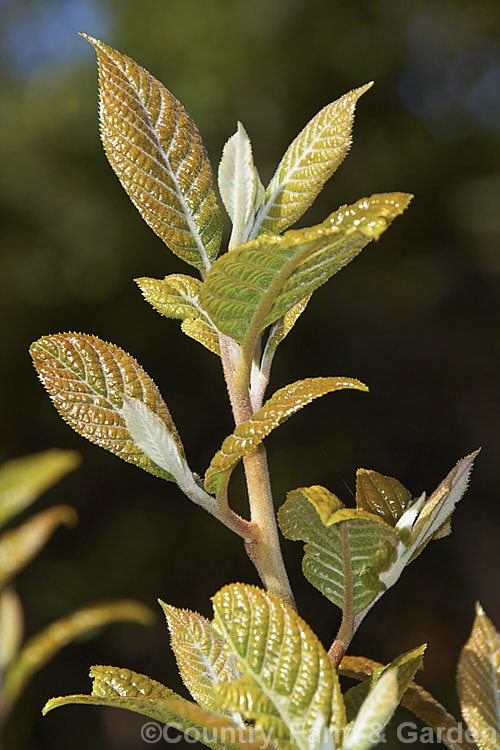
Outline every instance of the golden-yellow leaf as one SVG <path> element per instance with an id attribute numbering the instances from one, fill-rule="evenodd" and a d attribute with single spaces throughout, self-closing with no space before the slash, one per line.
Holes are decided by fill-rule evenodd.
<path id="1" fill-rule="evenodd" d="M 250 420 L 240 423 L 231 435 L 225 439 L 220 449 L 214 456 L 205 476 L 205 486 L 208 491 L 218 493 L 227 483 L 231 472 L 240 459 L 258 446 L 268 434 L 292 415 L 315 399 L 333 391 L 344 389 L 368 390 L 367 386 L 355 379 L 338 377 L 318 377 L 297 381 L 277 391 Z"/>
<path id="2" fill-rule="evenodd" d="M 208 156 L 197 127 L 178 100 L 155 78 L 133 60 L 96 39 L 83 35 L 96 49 L 99 64 L 101 136 L 108 159 L 120 182 L 146 222 L 174 253 L 203 272 L 208 271 L 219 250 L 221 235 L 221 216 L 214 189 L 214 180 Z"/>
<path id="3" fill-rule="evenodd" d="M 476 616 L 470 637 L 461 654 L 458 667 L 457 680 L 462 713 L 472 735 L 480 750 L 497 750 L 500 746 L 500 635 L 478 603 Z"/>
<path id="4" fill-rule="evenodd" d="M 128 462 L 134 464 L 155 475 L 167 479 L 173 479 L 170 474 L 156 465 L 134 442 L 126 426 L 123 410 L 123 397 L 128 396 L 144 403 L 148 409 L 160 418 L 178 445 L 180 453 L 184 455 L 181 442 L 167 407 L 155 383 L 130 355 L 118 347 L 91 335 L 72 333 L 64 333 L 42 337 L 31 346 L 30 351 L 41 380 L 60 414 L 76 432 Z"/>

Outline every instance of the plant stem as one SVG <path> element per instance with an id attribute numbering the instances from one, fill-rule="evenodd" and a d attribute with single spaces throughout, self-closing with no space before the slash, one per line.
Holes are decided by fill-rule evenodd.
<path id="1" fill-rule="evenodd" d="M 252 524 L 258 530 L 253 540 L 245 542 L 246 550 L 268 592 L 280 598 L 295 609 L 295 602 L 282 557 L 270 482 L 266 450 L 262 444 L 243 457 Z M 251 419 L 254 413 L 250 397 L 250 374 L 251 366 L 247 366 L 248 360 L 241 349 L 237 375 L 235 373 L 229 352 L 229 339 L 220 333 L 221 356 L 226 383 L 236 425 Z M 242 378 L 242 363 L 244 374 Z"/>
<path id="2" fill-rule="evenodd" d="M 353 601 L 354 585 L 350 560 L 350 553 L 348 531 L 347 523 L 341 523 L 341 531 L 344 593 L 343 599 L 342 618 L 338 632 L 328 652 L 328 654 L 334 665 L 337 668 L 346 652 L 353 637 L 355 631 L 354 624 L 354 606 Z"/>

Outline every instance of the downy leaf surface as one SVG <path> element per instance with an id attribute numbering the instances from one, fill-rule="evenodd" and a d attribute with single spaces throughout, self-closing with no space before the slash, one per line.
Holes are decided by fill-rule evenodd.
<path id="1" fill-rule="evenodd" d="M 243 674 L 239 681 L 219 684 L 215 690 L 223 706 L 239 711 L 244 719 L 255 721 L 256 727 L 266 734 L 271 733 L 271 742 L 281 750 L 290 749 L 311 750 L 317 743 L 312 738 L 317 726 L 334 728 L 340 732 L 345 722 L 344 706 L 337 675 L 324 648 L 308 625 L 284 602 L 255 587 L 242 584 L 232 584 L 220 590 L 213 599 L 214 611 L 214 628 L 227 644 Z"/>
<path id="2" fill-rule="evenodd" d="M 176 318 L 182 321 L 181 327 L 184 333 L 197 341 L 211 351 L 220 356 L 218 333 L 217 329 L 203 309 L 200 302 L 201 282 L 191 276 L 176 274 L 160 279 L 146 277 L 135 279 L 145 299 L 162 315 L 169 318 Z"/>
<path id="3" fill-rule="evenodd" d="M 124 668 L 104 666 L 93 666 L 90 671 L 93 684 L 91 695 L 70 695 L 49 700 L 43 710 L 44 714 L 62 705 L 83 704 L 120 708 L 132 711 L 169 725 L 189 735 L 200 738 L 203 744 L 216 750 L 264 750 L 268 745 L 251 729 L 245 729 L 231 721 L 228 717 L 207 710 L 190 701 L 184 699 L 171 690 L 155 680 Z"/>
<path id="4" fill-rule="evenodd" d="M 99 64 L 101 136 L 108 160 L 125 190 L 145 221 L 174 253 L 204 273 L 208 270 L 219 249 L 222 229 L 220 212 L 214 188 L 212 169 L 198 129 L 181 104 L 159 81 L 133 60 L 96 39 L 83 35 L 96 49 Z"/>
<path id="5" fill-rule="evenodd" d="M 382 675 L 368 694 L 361 706 L 359 711 L 350 729 L 342 750 L 368 750 L 378 744 L 383 730 L 391 718 L 398 705 L 398 684 L 396 670 L 390 669 Z"/>
<path id="6" fill-rule="evenodd" d="M 242 458 L 257 447 L 270 432 L 299 410 L 315 399 L 333 391 L 349 388 L 364 391 L 368 390 L 367 386 L 355 379 L 338 377 L 318 377 L 297 381 L 275 392 L 272 396 L 252 418 L 239 424 L 231 435 L 225 439 L 220 449 L 213 458 L 205 476 L 205 485 L 208 491 L 218 493 L 226 484 L 233 469 Z"/>
<path id="7" fill-rule="evenodd" d="M 72 525 L 76 523 L 77 516 L 74 510 L 68 506 L 61 505 L 50 508 L 35 515 L 15 529 L 5 532 L 0 538 L 0 589 L 32 560 L 42 548 L 59 525 L 63 524 Z"/>
<path id="8" fill-rule="evenodd" d="M 306 308 L 312 295 L 307 295 L 289 310 L 270 327 L 269 334 L 266 344 L 265 353 L 263 359 L 267 355 L 272 354 L 289 333 Z"/>
<path id="9" fill-rule="evenodd" d="M 78 467 L 81 461 L 79 454 L 75 452 L 56 449 L 51 449 L 43 452 L 10 460 L 0 465 L 0 526 L 4 525 L 11 518 L 25 509 L 44 492 L 55 484 L 68 473 Z"/>
<path id="10" fill-rule="evenodd" d="M 458 667 L 457 682 L 462 714 L 477 745 L 482 750 L 496 750 L 500 745 L 500 636 L 478 603 L 476 611 L 476 616 L 470 637 L 461 654 Z"/>
<path id="11" fill-rule="evenodd" d="M 131 356 L 115 345 L 105 342 L 95 336 L 75 333 L 64 333 L 42 337 L 30 347 L 30 352 L 41 380 L 60 414 L 76 432 L 123 459 L 155 475 L 170 480 L 174 479 L 170 474 L 153 463 L 133 441 L 126 427 L 123 409 L 123 399 L 125 395 L 142 401 L 163 423 L 176 442 L 183 456 L 183 447 L 167 407 L 155 383 Z"/>
<path id="12" fill-rule="evenodd" d="M 218 329 L 228 336 L 253 348 L 261 331 L 282 316 L 346 265 L 371 241 L 379 237 L 397 216 L 405 210 L 412 196 L 402 193 L 374 194 L 350 206 L 344 206 L 329 216 L 323 223 L 307 229 L 290 230 L 283 235 L 265 234 L 224 255 L 215 262 L 202 287 L 201 301 L 204 308 Z"/>
<path id="13" fill-rule="evenodd" d="M 216 635 L 209 620 L 194 612 L 166 604 L 160 600 L 167 620 L 171 638 L 171 644 L 182 679 L 192 696 L 201 707 L 211 710 L 221 710 L 213 695 L 215 686 L 220 683 L 236 680 L 241 676 L 233 656 L 226 651 L 224 641 Z M 235 713 L 228 711 L 228 715 Z"/>
<path id="14" fill-rule="evenodd" d="M 358 469 L 356 475 L 356 507 L 379 516 L 389 525 L 394 526 L 407 508 L 412 504 L 412 497 L 410 492 L 395 478 L 383 475 L 373 470 Z"/>
<path id="15" fill-rule="evenodd" d="M 314 201 L 327 181 L 341 164 L 350 148 L 355 106 L 360 96 L 371 87 L 372 82 L 351 91 L 322 109 L 305 127 L 288 147 L 266 191 L 264 205 L 258 215 L 252 233 L 254 237 L 265 232 L 279 233 L 297 221 Z"/>
<path id="16" fill-rule="evenodd" d="M 230 244 L 230 248 L 237 246 L 247 239 L 249 230 L 253 221 L 256 204 L 263 189 L 253 159 L 251 142 L 242 124 L 238 122 L 237 130 L 225 144 L 219 166 L 218 179 L 219 188 L 223 203 L 233 223 L 233 227 Z"/>
<path id="17" fill-rule="evenodd" d="M 76 638 L 97 628 L 115 622 L 135 622 L 145 625 L 151 625 L 153 619 L 151 610 L 138 602 L 130 601 L 121 601 L 103 605 L 90 606 L 77 610 L 70 615 L 54 622 L 38 634 L 30 638 L 21 650 L 18 656 L 6 672 L 2 694 L 10 701 L 14 701 L 19 695 L 34 673 L 40 669 L 60 650 Z"/>
<path id="18" fill-rule="evenodd" d="M 438 701 L 421 686 L 412 681 L 401 697 L 401 704 L 412 712 L 435 731 L 449 750 L 475 750 L 475 745 L 467 740 L 462 728 Z M 359 680 L 372 679 L 377 677 L 385 668 L 382 664 L 367 658 L 348 655 L 344 656 L 338 670 L 340 675 Z"/>
<path id="19" fill-rule="evenodd" d="M 313 486 L 294 490 L 288 493 L 287 500 L 277 513 L 281 531 L 287 539 L 305 541 L 305 554 L 302 565 L 305 577 L 332 602 L 342 609 L 347 598 L 352 599 L 353 614 L 361 613 L 384 588 L 380 581 L 380 572 L 389 566 L 395 555 L 399 537 L 392 528 L 378 517 L 365 511 L 345 508 L 337 497 L 321 486 Z"/>

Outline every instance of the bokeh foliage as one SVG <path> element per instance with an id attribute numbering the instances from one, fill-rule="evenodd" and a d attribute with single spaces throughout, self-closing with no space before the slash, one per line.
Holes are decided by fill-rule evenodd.
<path id="1" fill-rule="evenodd" d="M 354 641 L 351 653 L 368 653 L 385 662 L 418 642 L 429 641 L 423 682 L 451 707 L 452 678 L 459 651 L 470 629 L 473 601 L 480 598 L 494 623 L 500 615 L 494 559 L 499 516 L 497 501 L 498 305 L 500 213 L 499 141 L 500 17 L 497 1 L 377 0 L 354 3 L 324 0 L 141 0 L 23 0 L 1 0 L 0 45 L 1 160 L 0 187 L 2 310 L 2 460 L 57 445 L 82 451 L 85 468 L 47 496 L 47 505 L 71 499 L 81 518 L 79 529 L 48 548 L 18 584 L 29 614 L 28 631 L 92 598 L 138 597 L 151 604 L 156 597 L 209 614 L 208 597 L 229 580 L 256 581 L 237 540 L 186 501 L 175 488 L 160 483 L 85 444 L 59 421 L 35 380 L 26 346 L 48 330 L 91 331 L 136 355 L 158 383 L 182 432 L 192 466 L 202 473 L 231 424 L 217 359 L 181 335 L 176 324 L 161 318 L 144 304 L 132 278 L 182 272 L 186 269 L 143 224 L 108 167 L 97 137 L 95 62 L 91 48 L 75 34 L 81 30 L 105 40 L 146 66 L 182 101 L 200 129 L 214 166 L 238 119 L 242 121 L 254 144 L 254 159 L 266 183 L 289 142 L 316 111 L 341 94 L 374 78 L 376 86 L 360 101 L 351 154 L 301 223 L 314 224 L 342 204 L 378 191 L 405 190 L 417 196 L 403 220 L 315 297 L 276 357 L 272 390 L 308 375 L 349 374 L 370 385 L 370 396 L 355 401 L 341 396 L 307 410 L 268 441 L 276 495 L 280 502 L 290 488 L 320 482 L 348 502 L 358 466 L 398 476 L 415 495 L 434 485 L 455 458 L 483 445 L 469 497 L 456 514 L 453 535 L 411 566 L 404 585 L 391 592 Z M 33 716 L 49 695 L 88 690 L 81 678 L 88 663 L 125 663 L 180 690 L 161 623 L 134 644 L 118 629 L 94 642 L 73 647 L 36 681 L 21 709 Z M 136 748 L 141 741 L 132 716 L 74 710 L 39 721 L 30 748 Z M 299 605 L 326 643 L 337 629 L 336 613 L 305 583 L 297 590 Z M 301 553 L 290 544 L 284 550 L 298 574 Z M 12 750 L 28 746 L 21 724 Z"/>

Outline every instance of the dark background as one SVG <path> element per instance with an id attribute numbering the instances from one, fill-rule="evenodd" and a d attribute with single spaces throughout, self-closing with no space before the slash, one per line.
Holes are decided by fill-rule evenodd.
<path id="1" fill-rule="evenodd" d="M 70 330 L 92 332 L 130 351 L 158 383 L 181 432 L 192 467 L 202 472 L 232 425 L 217 359 L 144 304 L 132 278 L 189 271 L 143 223 L 107 165 L 97 134 L 95 52 L 75 32 L 82 30 L 104 40 L 141 62 L 182 101 L 198 125 L 216 169 L 223 145 L 241 119 L 253 142 L 255 160 L 266 183 L 291 139 L 323 105 L 373 78 L 377 84 L 359 103 L 352 153 L 299 224 L 315 224 L 339 205 L 376 192 L 400 190 L 416 194 L 410 209 L 381 240 L 315 294 L 307 312 L 277 354 L 270 391 L 302 377 L 333 374 L 357 377 L 370 385 L 371 394 L 339 393 L 323 399 L 289 421 L 267 440 L 277 506 L 293 487 L 320 482 L 352 504 L 355 470 L 360 466 L 396 476 L 416 494 L 434 489 L 458 458 L 482 445 L 469 492 L 455 514 L 453 536 L 431 544 L 365 621 L 350 650 L 385 662 L 425 640 L 429 645 L 422 682 L 452 710 L 456 710 L 454 675 L 459 652 L 470 630 L 477 598 L 498 627 L 500 616 L 498 577 L 498 308 L 500 209 L 500 13 L 497 0 L 471 2 L 279 0 L 0 0 L 1 110 L 0 173 L 2 365 L 2 460 L 55 446 L 78 449 L 84 466 L 39 501 L 38 508 L 58 502 L 73 503 L 81 517 L 77 531 L 60 531 L 18 581 L 30 634 L 73 608 L 95 600 L 134 596 L 156 608 L 155 597 L 210 615 L 209 597 L 227 581 L 258 582 L 238 539 L 184 499 L 174 485 L 165 484 L 86 443 L 61 422 L 35 377 L 26 349 L 41 334 Z M 41 720 L 38 710 L 50 695 L 89 691 L 88 664 L 126 665 L 183 692 L 159 610 L 156 627 L 113 625 L 93 639 L 67 647 L 31 684 L 14 718 L 7 749 L 141 749 L 140 719 L 124 712 L 78 707 L 62 709 Z M 301 545 L 284 544 L 300 611 L 327 645 L 339 623 L 339 612 L 300 577 Z M 244 507 L 240 476 L 233 483 L 236 508 Z"/>

